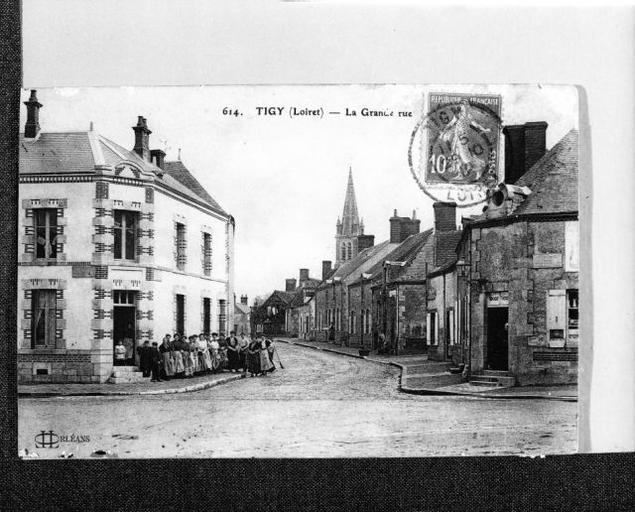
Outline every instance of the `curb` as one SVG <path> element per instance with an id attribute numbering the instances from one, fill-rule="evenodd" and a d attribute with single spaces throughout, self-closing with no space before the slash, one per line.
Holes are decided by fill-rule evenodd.
<path id="1" fill-rule="evenodd" d="M 18 398 L 40 398 L 55 397 L 78 396 L 130 396 L 172 394 L 192 392 L 206 389 L 241 379 L 241 375 L 232 375 L 225 378 L 209 382 L 198 383 L 194 385 L 177 388 L 171 388 L 158 390 L 138 391 L 133 392 L 119 391 L 104 391 L 83 393 L 75 392 L 61 394 L 59 393 L 37 393 L 39 392 L 30 393 L 18 392 Z"/>
<path id="2" fill-rule="evenodd" d="M 516 395 L 498 394 L 472 393 L 468 392 L 444 391 L 439 389 L 419 388 L 411 388 L 402 384 L 407 378 L 407 365 L 391 361 L 379 361 L 358 355 L 327 348 L 323 348 L 311 345 L 281 339 L 277 339 L 276 341 L 308 348 L 366 360 L 366 361 L 381 364 L 394 366 L 401 369 L 398 388 L 401 392 L 414 395 L 437 396 L 463 396 L 488 399 L 534 399 L 553 400 L 573 402 L 577 402 L 579 398 L 571 396 L 555 397 L 531 394 L 520 394 Z"/>

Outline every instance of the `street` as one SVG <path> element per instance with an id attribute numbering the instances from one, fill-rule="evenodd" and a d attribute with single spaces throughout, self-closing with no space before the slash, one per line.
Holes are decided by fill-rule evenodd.
<path id="1" fill-rule="evenodd" d="M 265 377 L 249 378 L 197 392 L 150 396 L 25 398 L 19 400 L 19 448 L 37 452 L 40 457 L 57 457 L 64 451 L 78 457 L 88 457 L 96 450 L 110 451 L 118 457 L 402 457 L 476 455 L 528 455 L 575 453 L 577 446 L 577 403 L 549 400 L 494 399 L 451 396 L 419 396 L 398 392 L 399 369 L 387 365 L 286 344 L 278 343 L 278 351 L 285 368 Z M 57 448 L 35 448 L 34 437 L 42 431 L 52 430 L 64 439 Z"/>

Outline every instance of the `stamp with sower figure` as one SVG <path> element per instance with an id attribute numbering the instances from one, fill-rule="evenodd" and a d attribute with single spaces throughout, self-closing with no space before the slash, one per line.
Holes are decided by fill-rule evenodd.
<path id="1" fill-rule="evenodd" d="M 423 191 L 435 201 L 454 202 L 461 207 L 471 206 L 486 200 L 488 192 L 499 183 L 499 166 L 501 119 L 501 96 L 495 95 L 448 93 L 429 93 L 428 106 L 412 133 L 408 155 L 410 169 L 416 182 Z"/>

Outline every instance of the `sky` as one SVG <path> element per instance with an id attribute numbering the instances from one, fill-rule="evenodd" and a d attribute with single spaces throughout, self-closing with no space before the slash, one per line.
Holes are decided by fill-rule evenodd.
<path id="1" fill-rule="evenodd" d="M 547 148 L 551 147 L 571 129 L 578 126 L 578 92 L 570 86 L 536 86 L 356 85 L 262 86 L 40 88 L 37 94 L 41 104 L 40 124 L 43 131 L 68 131 L 87 130 L 91 122 L 100 134 L 130 149 L 134 146 L 133 126 L 139 114 L 147 118 L 151 148 L 165 149 L 167 160 L 175 160 L 181 149 L 181 159 L 213 197 L 236 219 L 235 258 L 236 295 L 248 294 L 250 300 L 284 287 L 285 278 L 298 277 L 299 268 L 308 268 L 312 277 L 320 277 L 322 260 L 335 260 L 335 224 L 342 212 L 349 169 L 352 169 L 359 214 L 364 220 L 366 233 L 375 235 L 375 244 L 389 237 L 389 218 L 396 208 L 399 215 L 418 215 L 423 230 L 433 226 L 432 200 L 419 189 L 410 172 L 407 158 L 410 136 L 422 112 L 422 101 L 431 91 L 502 94 L 502 124 L 516 124 L 531 121 L 547 121 Z M 316 110 L 323 109 L 324 116 L 289 116 L 290 108 Z M 396 117 L 361 116 L 363 107 L 373 110 L 393 110 Z M 285 107 L 281 115 L 258 115 L 257 107 Z M 457 217 L 479 212 L 479 206 L 459 210 Z M 238 110 L 240 115 L 223 115 L 223 109 Z M 398 117 L 397 111 L 412 112 L 413 117 Z M 358 116 L 344 116 L 346 109 L 357 111 Z M 328 115 L 329 111 L 343 112 L 339 115 Z M 23 101 L 30 92 L 23 90 Z M 22 108 L 22 127 L 26 114 Z"/>

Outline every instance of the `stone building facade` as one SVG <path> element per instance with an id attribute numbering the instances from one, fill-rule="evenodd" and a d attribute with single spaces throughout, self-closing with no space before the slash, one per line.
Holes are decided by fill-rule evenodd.
<path id="1" fill-rule="evenodd" d="M 461 314 L 458 338 L 463 338 L 463 325 L 467 326 L 467 336 L 458 343 L 464 346 L 465 360 L 474 376 L 487 370 L 509 373 L 518 385 L 572 383 L 577 381 L 579 297 L 579 242 L 577 186 L 578 180 L 578 133 L 572 130 L 524 173 L 515 169 L 506 169 L 506 180 L 492 196 L 482 216 L 464 221 L 464 233 L 459 245 L 458 302 L 469 305 L 466 321 Z M 536 135 L 536 124 L 530 123 L 527 128 L 533 134 L 531 140 L 544 147 L 544 123 L 539 126 L 543 132 Z M 515 159 L 509 165 L 524 165 L 521 159 Z M 505 144 L 512 147 L 514 143 L 508 139 Z"/>
<path id="2" fill-rule="evenodd" d="M 39 130 L 39 103 L 33 90 L 27 105 L 27 122 L 20 146 L 20 183 L 18 297 L 18 373 L 20 382 L 104 382 L 112 375 L 114 344 L 121 339 L 127 349 L 127 364 L 135 365 L 135 348 L 146 340 L 159 342 L 164 333 L 196 333 L 214 330 L 225 332 L 233 323 L 233 268 L 234 220 L 202 187 L 181 161 L 165 163 L 163 150 L 150 150 L 148 122 L 141 115 L 133 128 L 136 140 L 132 152 L 93 131 L 52 133 Z"/>

